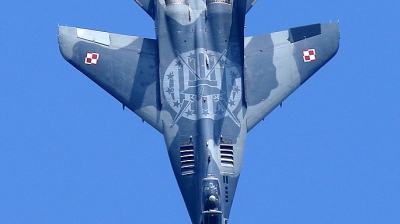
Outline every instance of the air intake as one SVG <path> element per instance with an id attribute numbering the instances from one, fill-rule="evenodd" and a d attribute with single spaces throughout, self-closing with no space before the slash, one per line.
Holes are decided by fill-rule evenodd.
<path id="1" fill-rule="evenodd" d="M 180 149 L 181 170 L 181 174 L 184 175 L 189 175 L 194 173 L 195 164 L 194 159 L 194 150 L 193 146 L 189 145 L 190 146 L 181 146 Z"/>

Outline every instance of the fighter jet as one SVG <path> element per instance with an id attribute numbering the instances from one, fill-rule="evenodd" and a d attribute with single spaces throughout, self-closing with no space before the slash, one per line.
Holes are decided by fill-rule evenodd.
<path id="1" fill-rule="evenodd" d="M 249 131 L 335 55 L 339 46 L 338 22 L 315 24 L 292 28 L 288 30 L 255 36 L 244 37 L 245 15 L 254 6 L 255 0 L 134 0 L 155 21 L 156 39 L 137 37 L 79 28 L 60 26 L 58 36 L 59 47 L 63 57 L 71 64 L 146 122 L 163 135 L 173 171 L 191 220 L 193 224 L 227 224 L 241 169 L 246 136 Z"/>

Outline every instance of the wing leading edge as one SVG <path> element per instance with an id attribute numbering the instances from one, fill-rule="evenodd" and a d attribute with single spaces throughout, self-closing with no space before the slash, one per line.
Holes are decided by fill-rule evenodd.
<path id="1" fill-rule="evenodd" d="M 60 50 L 63 56 L 67 61 L 123 104 L 160 132 L 162 132 L 162 124 L 160 116 L 160 108 L 158 71 L 157 54 L 157 42 L 152 39 L 142 38 L 115 34 L 91 30 L 60 26 L 58 34 Z"/>
<path id="2" fill-rule="evenodd" d="M 248 132 L 295 90 L 331 59 L 337 53 L 339 46 L 339 38 L 338 23 L 328 23 L 326 24 L 316 24 L 294 28 L 284 31 L 245 38 L 245 66 L 244 79 L 246 90 L 245 97 L 247 105 L 247 110 L 246 115 Z"/>

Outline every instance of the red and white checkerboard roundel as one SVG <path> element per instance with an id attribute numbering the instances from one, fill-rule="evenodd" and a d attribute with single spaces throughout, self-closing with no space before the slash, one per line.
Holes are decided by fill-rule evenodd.
<path id="1" fill-rule="evenodd" d="M 92 65 L 97 65 L 99 57 L 99 54 L 97 53 L 93 53 L 87 52 L 86 55 L 85 60 L 85 64 Z"/>
<path id="2" fill-rule="evenodd" d="M 305 50 L 301 53 L 303 54 L 303 58 L 304 62 L 311 62 L 316 60 L 316 53 L 315 49 L 307 49 L 309 50 Z"/>

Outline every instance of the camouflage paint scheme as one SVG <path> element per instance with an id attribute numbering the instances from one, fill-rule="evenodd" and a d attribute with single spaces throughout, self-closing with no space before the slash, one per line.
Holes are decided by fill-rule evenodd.
<path id="1" fill-rule="evenodd" d="M 337 53 L 339 42 L 338 23 L 317 24 L 293 28 L 285 31 L 244 38 L 245 15 L 254 4 L 253 0 L 135 0 L 155 20 L 157 40 L 70 27 L 59 27 L 58 39 L 61 53 L 66 60 L 158 131 L 163 134 L 173 170 L 191 219 L 193 223 L 227 223 L 240 173 L 246 135 L 250 130 Z"/>

